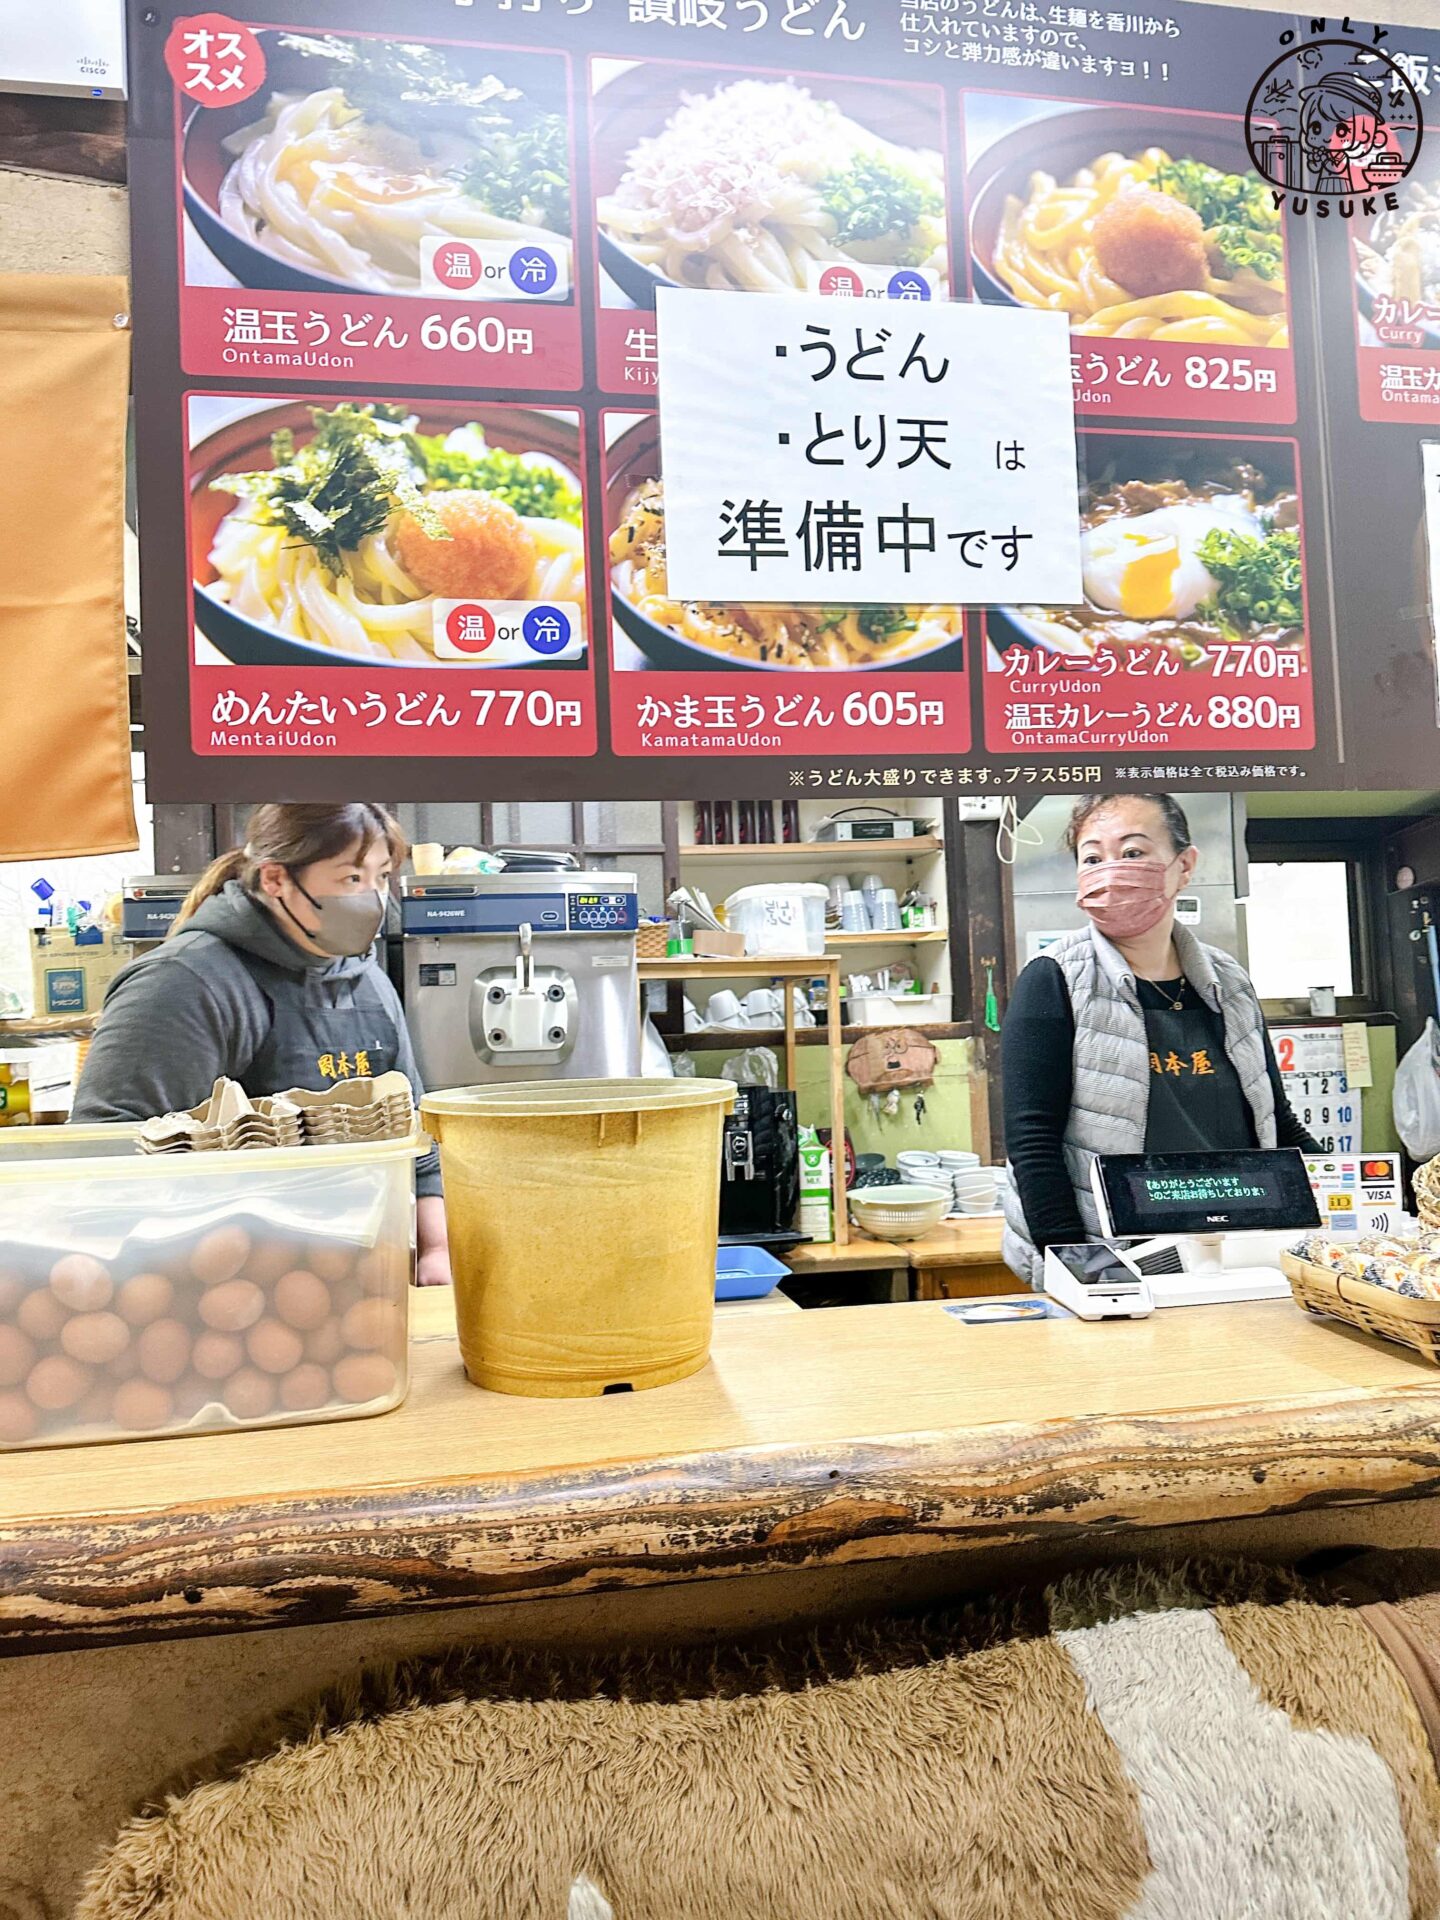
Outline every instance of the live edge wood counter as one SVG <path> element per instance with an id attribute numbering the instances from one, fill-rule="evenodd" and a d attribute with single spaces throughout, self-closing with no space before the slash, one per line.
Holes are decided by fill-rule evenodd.
<path id="1" fill-rule="evenodd" d="M 20 1653 L 243 1630 L 883 1560 L 1048 1539 L 1067 1545 L 1098 1533 L 1294 1513 L 1310 1507 L 1420 1499 L 1440 1488 L 1440 1374 L 1417 1358 L 1311 1322 L 1289 1302 L 1165 1311 L 1142 1323 L 965 1325 L 936 1303 L 721 1318 L 710 1366 L 686 1382 L 656 1392 L 579 1401 L 509 1399 L 471 1388 L 460 1370 L 447 1291 L 413 1295 L 414 1383 L 405 1407 L 378 1419 L 232 1435 L 0 1455 L 0 1649 Z"/>

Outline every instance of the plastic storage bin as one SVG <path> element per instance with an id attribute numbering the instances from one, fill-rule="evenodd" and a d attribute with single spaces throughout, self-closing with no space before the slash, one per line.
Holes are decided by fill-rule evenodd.
<path id="1" fill-rule="evenodd" d="M 717 1080 L 574 1080 L 485 1085 L 428 1094 L 421 1101 L 425 1123 L 440 1142 L 460 1347 L 467 1374 L 476 1385 L 521 1396 L 576 1397 L 657 1387 L 684 1378 L 706 1364 L 712 1332 L 724 1115 L 735 1106 L 736 1086 Z"/>
<path id="2" fill-rule="evenodd" d="M 743 936 L 747 955 L 777 957 L 820 957 L 825 952 L 827 887 L 813 883 L 767 883 L 741 888 L 725 901 L 727 927 Z"/>
<path id="3" fill-rule="evenodd" d="M 789 1272 L 785 1264 L 762 1248 L 750 1246 L 720 1247 L 717 1254 L 715 1297 L 717 1301 L 764 1298 L 772 1292 L 780 1279 Z"/>
<path id="4" fill-rule="evenodd" d="M 10 1129 L 0 1135 L 0 1448 L 56 1445 L 308 1422 L 380 1413 L 400 1403 L 408 1384 L 408 1286 L 411 1268 L 413 1140 L 226 1154 L 139 1155 L 130 1128 Z"/>

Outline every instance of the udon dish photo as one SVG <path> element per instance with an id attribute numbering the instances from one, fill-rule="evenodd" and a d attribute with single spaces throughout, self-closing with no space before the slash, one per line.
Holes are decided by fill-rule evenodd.
<path id="1" fill-rule="evenodd" d="M 1233 150 L 1214 131 L 1187 135 L 1184 127 L 1133 128 L 1121 110 L 1088 110 L 1036 120 L 996 142 L 979 159 L 972 217 L 972 241 L 980 296 L 1066 312 L 1076 335 L 1258 348 L 1288 347 L 1286 268 L 1280 218 L 1265 182 L 1248 165 L 1238 137 Z"/>
<path id="2" fill-rule="evenodd" d="M 1377 299 L 1391 303 L 1391 311 L 1384 316 L 1389 327 L 1418 328 L 1429 346 L 1440 345 L 1440 173 L 1438 169 L 1429 180 L 1414 176 L 1402 182 L 1396 192 L 1398 210 L 1383 212 L 1374 224 L 1367 239 L 1355 238 L 1355 254 L 1362 307 L 1378 322 Z"/>
<path id="3" fill-rule="evenodd" d="M 748 77 L 720 80 L 700 69 L 691 82 L 659 62 L 628 67 L 599 87 L 592 105 L 601 256 L 608 275 L 638 304 L 653 304 L 656 285 L 766 292 L 803 291 L 814 287 L 816 270 L 832 265 L 925 270 L 936 293 L 950 285 L 939 113 L 928 103 L 931 89 L 876 83 Z"/>
<path id="4" fill-rule="evenodd" d="M 453 49 L 375 39 L 263 32 L 268 80 L 258 96 L 231 110 L 196 109 L 185 133 L 186 209 L 209 248 L 242 284 L 260 287 L 345 289 L 411 296 L 423 291 L 423 243 L 430 240 L 541 246 L 571 278 L 570 139 L 562 62 L 552 56 Z"/>
<path id="5" fill-rule="evenodd" d="M 1277 655 L 1304 651 L 1305 625 L 1300 524 L 1292 448 L 1275 442 L 1246 452 L 1222 442 L 1195 444 L 1115 436 L 1113 452 L 1105 452 L 1101 435 L 1087 438 L 1090 478 L 1081 495 L 1083 605 L 1067 608 L 1015 607 L 988 615 L 991 646 L 1000 653 L 1016 645 L 1082 662 L 1105 650 L 1122 657 L 1140 649 L 1163 651 L 1183 669 L 1207 667 L 1226 657 L 1212 651 L 1225 645 L 1267 647 Z"/>
<path id="6" fill-rule="evenodd" d="M 471 403 L 337 403 L 312 406 L 273 404 L 225 422 L 199 441 L 191 458 L 191 531 L 198 628 L 231 661 L 266 664 L 449 666 L 434 649 L 437 601 L 584 603 L 585 591 L 578 425 L 575 414 Z M 225 405 L 203 398 L 190 402 L 193 410 Z"/>
<path id="7" fill-rule="evenodd" d="M 952 672 L 963 666 L 964 630 L 960 606 L 734 605 L 679 600 L 669 593 L 666 569 L 664 484 L 659 475 L 654 416 L 640 416 L 609 448 L 606 461 L 611 601 L 614 623 L 642 657 L 627 658 L 627 650 L 616 645 L 617 666 L 720 670 L 740 668 L 807 673 L 822 671 L 852 672 L 892 668 Z"/>

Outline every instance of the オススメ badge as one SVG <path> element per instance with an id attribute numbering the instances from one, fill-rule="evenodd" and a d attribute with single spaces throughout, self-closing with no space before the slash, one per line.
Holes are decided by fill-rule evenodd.
<path id="1" fill-rule="evenodd" d="M 1270 185 L 1277 208 L 1288 200 L 1293 212 L 1346 218 L 1382 210 L 1417 160 L 1423 133 L 1421 101 L 1401 56 L 1391 56 L 1379 43 L 1388 36 L 1384 27 L 1353 28 L 1347 18 L 1328 37 L 1324 20 L 1310 21 L 1316 37 L 1302 42 L 1293 29 L 1280 34 L 1281 55 L 1265 70 L 1252 91 L 1246 110 L 1246 141 L 1255 168 Z"/>

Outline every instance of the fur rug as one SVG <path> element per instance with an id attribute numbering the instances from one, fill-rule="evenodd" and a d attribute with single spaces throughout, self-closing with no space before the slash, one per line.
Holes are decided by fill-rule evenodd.
<path id="1" fill-rule="evenodd" d="M 1433 1920 L 1440 1907 L 1440 1788 L 1421 1717 L 1395 1663 L 1355 1609 L 1313 1601 L 1294 1581 L 1266 1569 L 1194 1567 L 1113 1570 L 926 1621 L 893 1620 L 765 1646 L 571 1664 L 467 1652 L 382 1675 L 321 1703 L 303 1724 L 274 1729 L 126 1829 L 92 1876 L 75 1920 L 608 1920 L 829 1920 Z"/>

